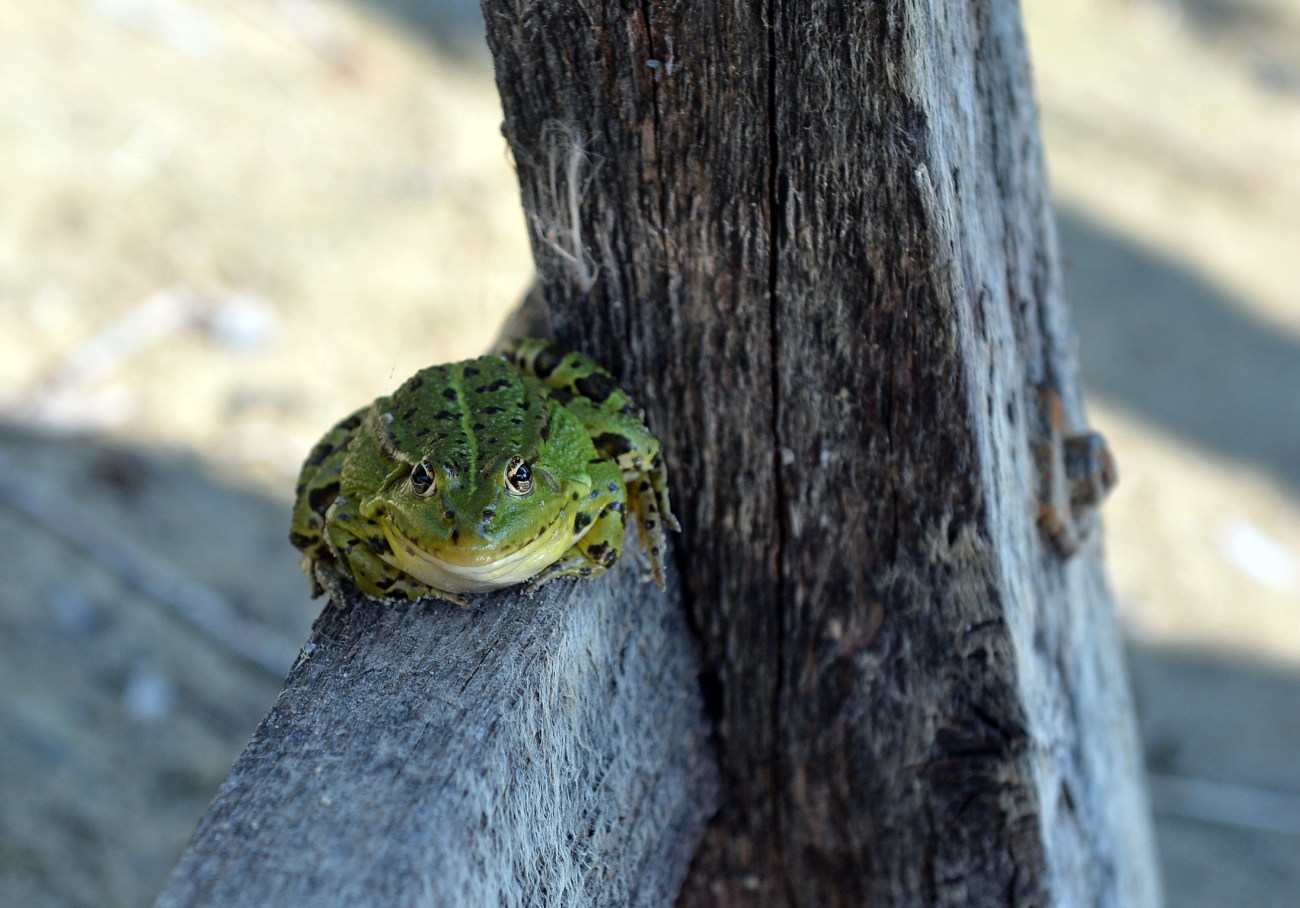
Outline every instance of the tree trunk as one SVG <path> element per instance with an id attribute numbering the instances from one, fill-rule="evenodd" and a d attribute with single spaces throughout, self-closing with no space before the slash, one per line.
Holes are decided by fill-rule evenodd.
<path id="1" fill-rule="evenodd" d="M 552 585 L 539 600 L 514 590 L 484 598 L 473 612 L 425 605 L 386 611 L 350 597 L 326 609 L 309 650 L 197 832 L 159 904 L 287 904 L 322 898 L 346 904 L 666 904 L 679 889 L 682 905 L 1156 905 L 1159 897 L 1133 721 L 1092 510 L 1108 472 L 1104 449 L 1084 428 L 1071 325 L 1063 303 L 1022 35 L 1015 2 L 682 4 L 482 1 L 540 276 L 556 339 L 607 364 L 644 407 L 665 445 L 674 504 L 684 525 L 668 595 L 636 583 L 628 566 L 598 580 Z M 722 779 L 719 797 L 700 705 L 707 704 Z"/>
<path id="2" fill-rule="evenodd" d="M 960 4 L 771 2 L 754 4 L 484 2 L 489 38 L 542 279 L 558 340 L 608 361 L 645 404 L 665 444 L 684 531 L 678 551 L 690 618 L 704 645 L 704 684 L 720 743 L 725 805 L 697 854 L 685 904 L 1155 904 L 1158 890 L 1130 702 L 1088 495 L 1070 496 L 1070 431 L 1084 427 L 1074 341 L 1062 294 L 1019 11 L 1012 0 Z"/>

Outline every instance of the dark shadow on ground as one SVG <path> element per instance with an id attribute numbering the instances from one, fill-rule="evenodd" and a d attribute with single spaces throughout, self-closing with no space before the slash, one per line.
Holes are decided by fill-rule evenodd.
<path id="1" fill-rule="evenodd" d="M 95 534 L 128 541 L 217 593 L 243 616 L 286 639 L 285 671 L 316 612 L 287 535 L 288 503 L 221 479 L 190 454 L 116 446 L 88 437 L 48 438 L 0 423 L 0 452 L 6 477 L 17 475 L 26 487 L 54 487 L 72 507 L 38 519 L 16 508 L 8 495 L 0 495 L 0 575 L 0 830 L 0 901 L 7 905 L 101 906 L 150 904 L 229 767 L 280 690 L 283 676 L 252 665 L 122 577 L 118 571 L 69 542 L 60 529 L 70 521 L 101 528 Z"/>
<path id="2" fill-rule="evenodd" d="M 1184 265 L 1115 234 L 1075 210 L 1063 207 L 1057 211 L 1067 287 L 1080 335 L 1082 366 L 1089 390 L 1202 448 L 1268 471 L 1300 496 L 1300 346 L 1294 338 L 1254 317 L 1246 306 Z"/>
<path id="3" fill-rule="evenodd" d="M 1300 674 L 1290 670 L 1220 653 L 1152 647 L 1131 643 L 1129 661 L 1149 771 L 1158 776 L 1197 780 L 1263 793 L 1278 792 L 1285 800 L 1300 796 Z M 1165 879 L 1167 905 L 1183 908 L 1220 908 L 1224 906 L 1292 906 L 1300 889 L 1300 836 L 1269 831 L 1266 817 L 1260 816 L 1261 828 L 1210 819 L 1160 796 L 1160 785 L 1153 786 L 1159 850 Z"/>
<path id="4" fill-rule="evenodd" d="M 1300 55 L 1295 51 L 1300 45 L 1300 28 L 1296 26 L 1297 16 L 1285 17 L 1273 6 L 1258 0 L 1180 0 L 1176 11 L 1211 45 L 1229 49 L 1239 63 L 1260 85 L 1273 90 L 1294 93 L 1300 92 Z"/>
<path id="5" fill-rule="evenodd" d="M 372 11 L 378 16 L 391 22 L 398 30 L 427 42 L 442 55 L 460 62 L 480 62 L 486 65 L 491 61 L 487 49 L 481 8 L 477 0 L 351 0 L 360 8 Z"/>

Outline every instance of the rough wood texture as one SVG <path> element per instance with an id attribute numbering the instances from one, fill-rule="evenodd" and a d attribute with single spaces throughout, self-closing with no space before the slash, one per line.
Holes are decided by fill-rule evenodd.
<path id="1" fill-rule="evenodd" d="M 1067 560 L 1036 525 L 1041 390 L 1060 392 L 1066 431 L 1084 428 L 1071 329 L 1062 297 L 1019 13 L 1013 0 L 963 4 L 795 2 L 689 4 L 483 1 L 506 120 L 556 337 L 609 363 L 645 405 L 665 444 L 684 533 L 678 554 L 691 621 L 704 646 L 704 684 L 720 741 L 726 804 L 696 858 L 683 903 L 729 905 L 1154 905 L 1159 897 L 1130 703 L 1095 533 Z"/>
<path id="2" fill-rule="evenodd" d="M 438 602 L 382 609 L 353 593 L 328 605 L 278 701 L 235 766 L 169 881 L 158 906 L 417 905 L 666 904 L 679 888 L 696 842 L 716 802 L 716 773 L 695 681 L 694 652 L 677 601 L 640 582 L 629 564 L 607 583 L 554 583 L 533 596 L 514 591 L 481 598 L 469 610 Z"/>
<path id="3" fill-rule="evenodd" d="M 724 804 L 695 856 L 680 901 L 690 905 L 1154 905 L 1159 898 L 1130 705 L 1095 532 L 1037 494 L 1070 486 L 1035 470 L 1073 457 L 1043 449 L 1084 426 L 1068 316 L 1062 299 L 1018 12 L 1012 0 L 939 5 L 912 2 L 708 4 L 483 1 L 488 31 L 551 323 L 558 339 L 607 363 L 645 406 L 666 450 L 683 534 L 675 552 L 683 589 L 664 596 L 616 577 L 552 589 L 537 602 L 505 592 L 471 613 L 443 607 L 333 609 L 184 856 L 161 904 L 294 904 L 326 894 L 334 904 L 664 904 L 675 891 L 714 801 L 698 707 L 700 687 L 714 721 Z M 697 680 L 686 621 L 698 639 L 705 669 Z M 1043 419 L 1042 401 L 1060 397 L 1060 426 Z"/>

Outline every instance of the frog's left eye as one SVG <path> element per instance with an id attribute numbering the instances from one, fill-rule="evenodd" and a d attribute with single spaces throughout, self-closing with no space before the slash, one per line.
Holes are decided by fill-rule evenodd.
<path id="1" fill-rule="evenodd" d="M 415 464 L 411 472 L 410 477 L 412 488 L 416 495 L 422 498 L 428 496 L 433 490 L 435 483 L 435 477 L 423 462 Z"/>
<path id="2" fill-rule="evenodd" d="M 505 469 L 505 481 L 509 492 L 519 497 L 526 497 L 532 493 L 534 486 L 532 468 L 520 458 L 511 458 Z"/>

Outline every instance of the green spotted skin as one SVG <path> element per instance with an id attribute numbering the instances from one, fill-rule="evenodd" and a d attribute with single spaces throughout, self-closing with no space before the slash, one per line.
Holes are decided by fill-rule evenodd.
<path id="1" fill-rule="evenodd" d="M 541 340 L 519 339 L 507 343 L 499 355 L 423 369 L 394 392 L 340 421 L 311 451 L 300 474 L 290 539 L 303 553 L 303 563 L 319 594 L 323 572 L 346 574 L 367 594 L 383 598 L 439 597 L 463 603 L 463 595 L 528 582 L 536 586 L 561 575 L 593 576 L 606 570 L 621 555 L 628 516 L 634 519 L 656 583 L 664 584 L 664 528 L 678 529 L 671 512 L 657 438 L 650 433 L 629 396 L 594 361 Z"/>

